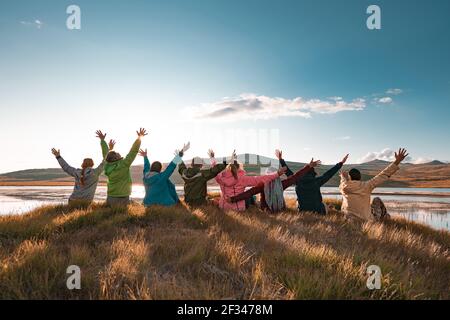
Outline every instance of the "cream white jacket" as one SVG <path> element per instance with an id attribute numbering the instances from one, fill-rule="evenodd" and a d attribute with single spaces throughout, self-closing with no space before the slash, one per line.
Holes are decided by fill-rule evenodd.
<path id="1" fill-rule="evenodd" d="M 342 210 L 345 214 L 350 214 L 366 220 L 375 220 L 371 213 L 371 193 L 375 188 L 390 178 L 393 174 L 399 170 L 399 168 L 394 162 L 377 175 L 368 181 L 354 181 L 346 178 L 341 175 L 340 191 L 343 197 Z"/>

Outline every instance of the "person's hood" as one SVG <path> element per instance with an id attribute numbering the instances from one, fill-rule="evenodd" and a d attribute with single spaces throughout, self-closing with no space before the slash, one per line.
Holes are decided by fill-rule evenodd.
<path id="1" fill-rule="evenodd" d="M 222 184 L 226 186 L 227 187 L 231 187 L 237 184 L 238 182 L 240 177 L 245 176 L 246 172 L 244 170 L 240 169 L 239 171 L 238 169 L 238 179 L 235 179 L 231 171 L 227 170 L 224 171 L 219 174 L 222 181 Z"/>
<path id="2" fill-rule="evenodd" d="M 113 163 L 122 160 L 123 158 L 119 153 L 112 151 L 111 151 L 107 154 L 106 158 L 106 162 L 109 163 Z"/>
<path id="3" fill-rule="evenodd" d="M 184 179 L 188 180 L 196 178 L 200 176 L 201 176 L 201 169 L 197 167 L 191 167 L 184 170 L 182 177 Z"/>
<path id="4" fill-rule="evenodd" d="M 144 176 L 144 178 L 148 178 L 147 179 L 157 175 L 161 173 L 160 172 L 150 171 L 151 172 L 147 172 Z"/>
<path id="5" fill-rule="evenodd" d="M 302 176 L 298 181 L 299 183 L 303 184 L 307 184 L 315 181 L 317 174 L 315 171 L 316 170 L 310 170 Z"/>
<path id="6" fill-rule="evenodd" d="M 361 191 L 362 192 L 365 190 L 364 187 L 365 182 L 358 180 L 348 180 L 345 184 L 344 191 L 351 192 Z"/>
<path id="7" fill-rule="evenodd" d="M 110 163 L 106 163 L 104 171 L 107 176 L 113 172 L 119 164 L 119 161 L 115 161 L 117 162 Z"/>

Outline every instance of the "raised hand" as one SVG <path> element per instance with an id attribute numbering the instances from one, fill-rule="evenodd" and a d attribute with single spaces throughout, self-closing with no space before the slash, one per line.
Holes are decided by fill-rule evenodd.
<path id="1" fill-rule="evenodd" d="M 349 154 L 348 154 L 342 159 L 341 163 L 344 164 L 345 164 L 349 156 Z"/>
<path id="2" fill-rule="evenodd" d="M 234 150 L 231 156 L 231 162 L 238 160 L 237 159 L 237 157 L 236 150 Z"/>
<path id="3" fill-rule="evenodd" d="M 113 150 L 116 143 L 116 141 L 112 139 L 109 141 L 108 148 L 109 146 L 109 151 L 112 151 Z"/>
<path id="4" fill-rule="evenodd" d="M 401 148 L 398 150 L 398 154 L 396 151 L 395 154 L 395 164 L 398 165 L 409 155 L 407 152 L 407 150 L 403 148 Z"/>
<path id="5" fill-rule="evenodd" d="M 319 160 L 314 161 L 314 158 L 312 158 L 309 164 L 309 166 L 313 168 L 317 167 L 321 165 L 321 161 Z"/>
<path id="6" fill-rule="evenodd" d="M 143 157 L 146 157 L 148 153 L 146 148 L 145 150 L 141 149 L 140 149 L 139 151 L 139 155 Z"/>
<path id="7" fill-rule="evenodd" d="M 275 153 L 276 157 L 280 160 L 282 159 L 282 151 L 277 149 L 276 148 Z"/>
<path id="8" fill-rule="evenodd" d="M 101 130 L 97 130 L 96 132 L 96 136 L 102 140 L 105 140 L 107 134 L 105 133 L 103 134 Z"/>
<path id="9" fill-rule="evenodd" d="M 210 158 L 214 158 L 215 156 L 215 154 L 213 150 L 211 149 L 208 150 L 208 155 Z"/>
<path id="10" fill-rule="evenodd" d="M 189 142 L 185 144 L 184 143 L 182 150 L 183 154 L 184 153 L 190 149 L 190 142 Z"/>
<path id="11" fill-rule="evenodd" d="M 60 152 L 59 148 L 58 150 L 54 148 L 52 148 L 52 150 L 51 150 L 53 155 L 56 157 L 60 157 Z"/>
<path id="12" fill-rule="evenodd" d="M 287 169 L 287 167 L 281 167 L 277 172 L 279 176 L 281 176 L 286 173 Z"/>
<path id="13" fill-rule="evenodd" d="M 142 128 L 141 127 L 139 131 L 136 131 L 136 132 L 138 136 L 138 138 L 141 138 L 149 134 L 147 133 L 146 129 Z"/>
<path id="14" fill-rule="evenodd" d="M 350 180 L 348 171 L 341 171 L 340 173 L 341 177 L 345 179 L 346 180 Z"/>
<path id="15" fill-rule="evenodd" d="M 181 157 L 183 157 L 185 152 L 190 149 L 190 142 L 184 144 L 182 149 L 180 150 L 176 149 L 175 151 L 175 155 L 177 155 Z"/>

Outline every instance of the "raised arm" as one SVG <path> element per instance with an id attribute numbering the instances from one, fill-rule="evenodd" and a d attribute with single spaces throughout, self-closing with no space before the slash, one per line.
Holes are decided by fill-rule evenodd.
<path id="1" fill-rule="evenodd" d="M 103 171 L 105 163 L 105 162 L 104 158 L 98 167 L 94 169 L 94 173 L 97 177 L 100 176 Z"/>
<path id="2" fill-rule="evenodd" d="M 282 181 L 283 188 L 285 189 L 292 185 L 296 184 L 298 180 L 302 177 L 313 168 L 308 164 L 301 169 L 296 172 L 295 174 L 288 176 L 288 178 Z"/>
<path id="3" fill-rule="evenodd" d="M 338 163 L 330 169 L 323 174 L 323 175 L 316 178 L 316 180 L 321 186 L 325 184 L 340 170 L 347 160 L 349 155 L 348 153 L 342 160 L 342 161 Z"/>
<path id="4" fill-rule="evenodd" d="M 215 156 L 214 151 L 210 149 L 208 152 L 208 154 L 210 157 L 212 167 L 208 169 L 204 170 L 202 170 L 202 173 L 205 178 L 205 179 L 209 180 L 216 177 L 216 176 L 226 168 L 226 163 L 218 164 L 215 158 Z"/>
<path id="5" fill-rule="evenodd" d="M 279 159 L 280 163 L 280 167 L 286 167 L 286 176 L 290 177 L 291 176 L 295 174 L 292 171 L 287 165 L 284 159 L 280 158 L 282 159 Z"/>
<path id="6" fill-rule="evenodd" d="M 109 150 L 108 146 L 105 140 L 107 134 L 102 132 L 101 130 L 97 130 L 96 132 L 96 136 L 100 139 L 101 144 L 102 154 L 103 158 L 106 158 L 107 154 L 108 154 Z"/>
<path id="7" fill-rule="evenodd" d="M 136 140 L 133 144 L 129 152 L 125 158 L 124 160 L 124 164 L 129 167 L 132 164 L 136 157 L 139 151 L 141 143 L 141 139 L 148 134 L 144 128 L 140 128 L 140 130 L 136 132 L 138 136 Z"/>
<path id="8" fill-rule="evenodd" d="M 148 158 L 148 156 L 147 149 L 143 150 L 139 150 L 139 155 L 143 157 L 144 161 L 144 165 L 143 172 L 144 175 L 150 171 L 150 162 Z"/>
<path id="9" fill-rule="evenodd" d="M 237 195 L 230 198 L 230 200 L 232 203 L 237 202 L 251 198 L 251 197 L 260 193 L 264 191 L 264 184 L 262 183 L 256 186 L 249 189 Z"/>
<path id="10" fill-rule="evenodd" d="M 77 170 L 69 165 L 61 156 L 60 154 L 60 150 L 55 150 L 57 149 L 53 148 L 52 151 L 53 154 L 56 158 L 59 164 L 63 170 L 65 172 L 71 176 L 74 177 L 76 177 Z"/>
<path id="11" fill-rule="evenodd" d="M 286 176 L 292 176 L 294 174 L 287 165 L 282 155 L 282 151 L 278 149 L 276 149 L 275 152 L 275 154 L 278 159 L 280 163 L 280 167 L 286 167 Z"/>
<path id="12" fill-rule="evenodd" d="M 182 158 L 178 155 L 177 154 L 163 172 L 161 172 L 161 178 L 165 179 L 169 179 L 171 175 L 172 175 L 178 164 L 182 162 Z"/>
<path id="13" fill-rule="evenodd" d="M 396 160 L 381 172 L 377 175 L 368 181 L 368 183 L 372 189 L 374 189 L 390 178 L 393 174 L 399 170 L 399 165 L 408 155 L 406 149 L 399 148 L 398 154 L 396 151 L 395 156 Z"/>
<path id="14" fill-rule="evenodd" d="M 284 174 L 286 172 L 286 168 L 281 168 L 275 173 L 266 175 L 258 176 L 244 176 L 241 178 L 241 182 L 245 187 L 255 186 L 261 183 L 264 184 L 269 182 Z"/>

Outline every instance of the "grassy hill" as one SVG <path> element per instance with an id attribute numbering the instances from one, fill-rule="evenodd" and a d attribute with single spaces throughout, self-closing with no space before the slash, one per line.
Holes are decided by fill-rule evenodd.
<path id="1" fill-rule="evenodd" d="M 191 210 L 182 205 L 169 208 L 155 207 L 146 209 L 140 205 L 130 205 L 127 210 L 113 210 L 98 204 L 83 211 L 64 206 L 48 206 L 20 216 L 0 217 L 0 299 L 431 299 L 449 299 L 450 267 L 450 234 L 445 231 L 436 231 L 422 225 L 395 219 L 382 224 L 349 220 L 337 211 L 325 217 L 307 213 L 297 214 L 290 203 L 290 209 L 276 216 L 263 213 L 256 209 L 244 213 L 224 212 L 212 206 Z M 66 287 L 66 268 L 70 265 L 78 265 L 82 271 L 81 290 L 70 291 Z M 367 290 L 367 267 L 374 264 L 380 266 L 383 275 L 381 290 Z"/>
<path id="2" fill-rule="evenodd" d="M 417 165 L 411 164 L 402 164 L 399 172 L 393 176 L 391 180 L 387 181 L 383 186 L 388 187 L 413 187 L 436 188 L 450 188 L 450 164 L 446 164 L 438 161 L 433 161 L 429 163 Z M 13 172 L 0 175 L 0 185 L 70 185 L 74 182 L 60 169 L 36 169 Z M 272 159 L 266 157 L 244 154 L 239 157 L 241 162 L 244 163 L 245 170 L 250 174 L 260 175 L 262 169 L 266 168 Z M 390 163 L 382 160 L 375 160 L 370 162 L 361 164 L 351 164 L 344 166 L 344 169 L 357 168 L 363 173 L 363 179 L 369 179 L 386 167 Z M 137 165 L 131 167 L 133 183 L 137 184 L 142 184 L 142 165 Z M 295 171 L 303 167 L 305 163 L 292 162 L 288 161 L 287 163 L 291 170 Z M 183 182 L 177 170 L 170 179 L 176 184 L 182 184 Z M 339 186 L 339 176 L 335 175 L 325 186 Z M 317 170 L 320 174 L 332 167 L 331 165 L 323 165 Z M 256 164 L 248 164 L 250 156 L 256 159 Z M 103 175 L 101 178 L 102 183 L 106 183 L 106 179 Z M 209 163 L 209 159 L 205 159 L 205 163 Z M 214 184 L 213 180 L 210 184 Z"/>

